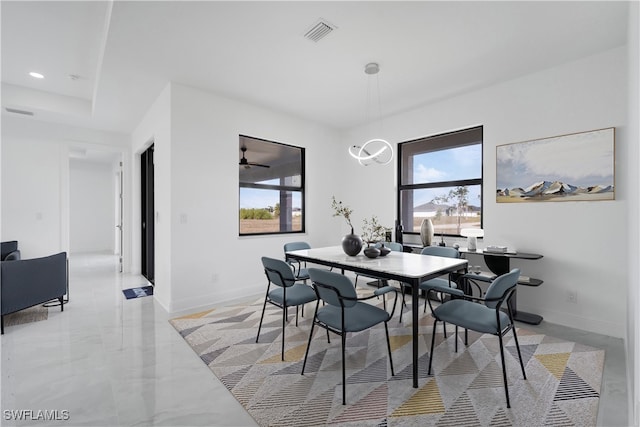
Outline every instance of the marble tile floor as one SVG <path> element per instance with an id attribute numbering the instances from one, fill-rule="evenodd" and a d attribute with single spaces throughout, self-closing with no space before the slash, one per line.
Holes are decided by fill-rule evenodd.
<path id="1" fill-rule="evenodd" d="M 70 259 L 70 302 L 61 313 L 58 308 L 49 308 L 49 320 L 29 324 L 7 327 L 1 339 L 1 380 L 2 412 L 0 426 L 39 425 L 90 426 L 256 426 L 255 422 L 189 347 L 168 322 L 171 316 L 150 297 L 126 300 L 121 291 L 127 288 L 146 285 L 146 280 L 140 276 L 117 273 L 116 257 L 102 254 L 71 254 Z M 598 426 L 627 426 L 627 388 L 624 346 L 622 340 L 544 323 L 536 328 L 547 334 L 606 349 L 605 367 L 598 419 Z M 46 421 L 37 418 L 38 410 L 56 411 L 58 420 Z M 11 419 L 21 410 L 33 411 L 26 421 Z"/>

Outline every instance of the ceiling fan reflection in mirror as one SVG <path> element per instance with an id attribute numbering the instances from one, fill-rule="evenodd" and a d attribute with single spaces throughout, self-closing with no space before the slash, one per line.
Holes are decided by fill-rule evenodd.
<path id="1" fill-rule="evenodd" d="M 240 160 L 239 165 L 244 167 L 248 169 L 249 168 L 253 166 L 261 167 L 265 168 L 269 168 L 271 166 L 267 165 L 253 162 L 250 162 L 246 159 L 245 154 L 247 150 L 246 146 L 242 146 L 244 147 L 241 147 L 242 154 L 242 158 Z"/>

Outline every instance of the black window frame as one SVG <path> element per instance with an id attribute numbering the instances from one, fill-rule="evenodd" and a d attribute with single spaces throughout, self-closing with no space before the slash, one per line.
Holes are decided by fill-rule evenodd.
<path id="1" fill-rule="evenodd" d="M 467 128 L 443 133 L 419 138 L 399 143 L 397 151 L 397 206 L 396 218 L 404 225 L 408 218 L 404 218 L 402 206 L 403 201 L 402 197 L 403 191 L 410 191 L 423 189 L 456 187 L 476 185 L 480 185 L 480 228 L 483 228 L 484 214 L 484 166 L 483 162 L 484 158 L 484 146 L 483 125 L 479 125 Z M 481 173 L 479 178 L 432 182 L 415 184 L 403 184 L 403 177 L 406 169 L 405 155 L 411 145 L 420 144 L 428 145 L 430 149 L 422 152 L 433 152 L 465 146 L 476 145 L 473 143 L 460 143 L 466 137 L 465 133 L 479 132 L 481 152 Z M 440 233 L 436 234 L 449 237 L 463 237 L 459 234 Z M 403 231 L 403 234 L 412 235 L 420 235 L 419 231 Z M 413 208 L 411 211 L 413 222 Z M 415 148 L 410 151 L 416 152 Z"/>
<path id="2" fill-rule="evenodd" d="M 271 140 L 242 134 L 239 134 L 238 139 L 248 138 L 266 143 L 279 145 L 300 150 L 300 186 L 278 185 L 274 184 L 244 183 L 239 179 L 238 194 L 238 233 L 239 237 L 292 234 L 297 234 L 306 233 L 306 210 L 305 183 L 306 149 L 303 147 Z M 241 188 L 248 188 L 268 190 L 301 192 L 301 230 L 292 230 L 244 233 L 241 230 L 240 206 L 241 200 Z"/>

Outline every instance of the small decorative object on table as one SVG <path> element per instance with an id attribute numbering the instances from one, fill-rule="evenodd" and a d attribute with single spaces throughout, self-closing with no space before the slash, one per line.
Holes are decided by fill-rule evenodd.
<path id="1" fill-rule="evenodd" d="M 380 250 L 374 246 L 369 246 L 364 249 L 364 254 L 369 258 L 377 258 L 379 255 L 380 257 Z"/>
<path id="2" fill-rule="evenodd" d="M 420 229 L 420 235 L 423 246 L 431 246 L 434 235 L 434 227 L 432 222 L 430 218 L 423 218 Z"/>
<path id="3" fill-rule="evenodd" d="M 387 255 L 387 254 L 391 252 L 391 251 L 392 250 L 385 246 L 385 242 L 381 242 L 381 246 L 379 248 L 380 252 L 380 256 L 383 257 Z"/>
<path id="4" fill-rule="evenodd" d="M 441 233 L 441 240 L 438 244 L 439 246 L 444 247 L 446 246 L 446 244 L 444 240 L 444 233 Z"/>
<path id="5" fill-rule="evenodd" d="M 351 230 L 350 234 L 344 236 L 341 243 L 344 252 L 350 256 L 355 256 L 359 254 L 363 245 L 362 239 L 358 235 L 354 234 L 354 230 L 350 218 L 353 210 L 347 206 L 343 205 L 342 201 L 336 201 L 335 196 L 332 196 L 332 207 L 334 210 L 333 216 L 341 216 L 344 218 Z"/>
<path id="6" fill-rule="evenodd" d="M 469 251 L 477 251 L 477 237 L 483 237 L 484 233 L 483 229 L 475 228 L 465 228 L 460 231 L 461 236 L 467 237 L 467 245 Z"/>
<path id="7" fill-rule="evenodd" d="M 374 258 L 381 255 L 381 249 L 370 245 L 384 240 L 386 233 L 390 228 L 385 227 L 378 223 L 377 216 L 374 215 L 369 219 L 364 218 L 362 227 L 364 240 L 368 245 L 364 252 L 367 257 Z M 386 250 L 384 255 L 388 254 L 389 250 L 382 245 L 382 247 Z"/>
<path id="8" fill-rule="evenodd" d="M 403 244 L 403 228 L 402 224 L 400 220 L 396 220 L 395 230 L 395 234 L 396 242 Z"/>

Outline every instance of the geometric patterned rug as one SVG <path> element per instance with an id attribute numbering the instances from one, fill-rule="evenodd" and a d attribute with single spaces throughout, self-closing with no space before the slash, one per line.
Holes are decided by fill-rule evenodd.
<path id="1" fill-rule="evenodd" d="M 291 309 L 286 329 L 285 362 L 281 361 L 281 310 L 268 303 L 259 342 L 255 342 L 264 298 L 251 302 L 175 318 L 169 321 L 202 360 L 256 421 L 261 426 L 307 426 L 332 425 L 377 426 L 595 426 L 597 415 L 605 351 L 519 328 L 517 332 L 527 377 L 523 379 L 511 331 L 505 337 L 505 350 L 511 408 L 506 408 L 498 341 L 498 337 L 470 332 L 468 346 L 464 346 L 462 330 L 459 338 L 458 353 L 454 351 L 455 335 L 451 327 L 445 340 L 440 324 L 436 336 L 432 376 L 427 374 L 433 320 L 429 314 L 420 314 L 419 365 L 419 388 L 412 388 L 411 343 L 411 318 L 403 315 L 403 323 L 398 322 L 398 306 L 389 327 L 395 374 L 391 377 L 383 325 L 346 336 L 347 405 L 342 405 L 340 337 L 332 335 L 328 344 L 325 329 L 315 328 L 304 377 L 301 370 L 315 303 L 307 304 L 304 316 L 295 327 L 295 310 Z"/>

